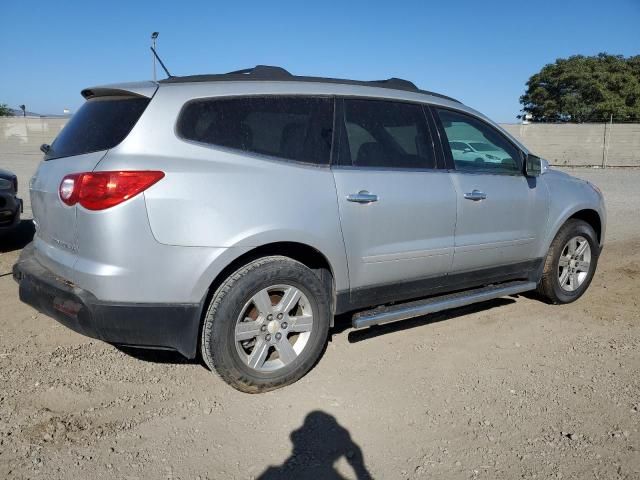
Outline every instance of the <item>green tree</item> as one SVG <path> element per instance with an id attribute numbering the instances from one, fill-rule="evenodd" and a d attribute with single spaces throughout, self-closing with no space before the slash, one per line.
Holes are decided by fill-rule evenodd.
<path id="1" fill-rule="evenodd" d="M 611 115 L 618 121 L 640 121 L 640 55 L 629 57 L 601 53 L 596 56 L 575 55 L 565 59 L 557 59 L 555 63 L 544 66 L 541 71 L 531 76 L 527 84 L 525 94 L 520 97 L 520 102 L 523 106 L 521 118 L 527 114 L 531 115 L 533 121 L 548 122 L 600 122 L 609 120 Z"/>
<path id="2" fill-rule="evenodd" d="M 0 104 L 0 117 L 13 116 L 13 114 L 11 110 L 9 109 L 8 105 L 4 104 Z"/>

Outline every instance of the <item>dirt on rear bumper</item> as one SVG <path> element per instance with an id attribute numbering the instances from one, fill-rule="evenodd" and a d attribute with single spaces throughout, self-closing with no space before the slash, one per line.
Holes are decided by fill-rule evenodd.
<path id="1" fill-rule="evenodd" d="M 196 354 L 202 304 L 169 304 L 127 303 L 105 302 L 98 299 L 91 293 L 56 275 L 37 261 L 33 244 L 29 244 L 23 251 L 19 259 L 13 268 L 13 277 L 19 284 L 19 294 L 20 300 L 78 333 L 114 344 L 176 350 L 188 358 L 194 358 Z"/>

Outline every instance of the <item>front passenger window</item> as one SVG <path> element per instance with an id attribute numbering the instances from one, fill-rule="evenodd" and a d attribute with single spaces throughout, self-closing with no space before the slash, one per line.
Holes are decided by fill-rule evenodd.
<path id="1" fill-rule="evenodd" d="M 515 174 L 520 172 L 520 154 L 516 148 L 493 128 L 474 117 L 457 112 L 443 109 L 436 109 L 448 140 L 445 145 L 451 153 L 456 170 L 477 172 Z"/>

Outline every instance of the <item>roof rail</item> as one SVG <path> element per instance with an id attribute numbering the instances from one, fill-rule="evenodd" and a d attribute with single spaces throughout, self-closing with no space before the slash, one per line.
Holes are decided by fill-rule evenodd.
<path id="1" fill-rule="evenodd" d="M 167 78 L 159 81 L 159 83 L 181 83 L 246 80 L 260 81 L 291 81 L 314 82 L 342 84 L 366 86 L 391 89 L 414 92 L 438 97 L 459 103 L 456 99 L 440 94 L 419 89 L 413 82 L 395 77 L 384 80 L 363 81 L 343 79 L 303 76 L 297 76 L 292 74 L 284 68 L 276 66 L 258 65 L 252 68 L 243 69 L 221 74 L 209 74 L 185 76 L 176 76 Z"/>

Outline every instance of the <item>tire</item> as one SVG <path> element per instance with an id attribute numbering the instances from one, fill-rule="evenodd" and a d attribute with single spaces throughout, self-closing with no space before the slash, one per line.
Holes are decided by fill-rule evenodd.
<path id="1" fill-rule="evenodd" d="M 565 304 L 573 302 L 582 296 L 589 286 L 596 270 L 600 249 L 594 229 L 586 222 L 576 219 L 570 219 L 559 230 L 551 245 L 546 257 L 542 277 L 538 287 L 538 292 L 549 302 L 553 304 Z M 571 253 L 572 245 L 568 242 L 575 240 L 574 254 Z M 586 263 L 588 255 L 588 266 Z"/>
<path id="2" fill-rule="evenodd" d="M 210 301 L 202 329 L 201 348 L 203 359 L 208 367 L 235 389 L 249 393 L 261 393 L 294 383 L 306 374 L 320 358 L 326 345 L 332 312 L 330 306 L 329 293 L 318 275 L 301 263 L 284 256 L 269 256 L 252 261 L 235 272 L 220 285 Z"/>

